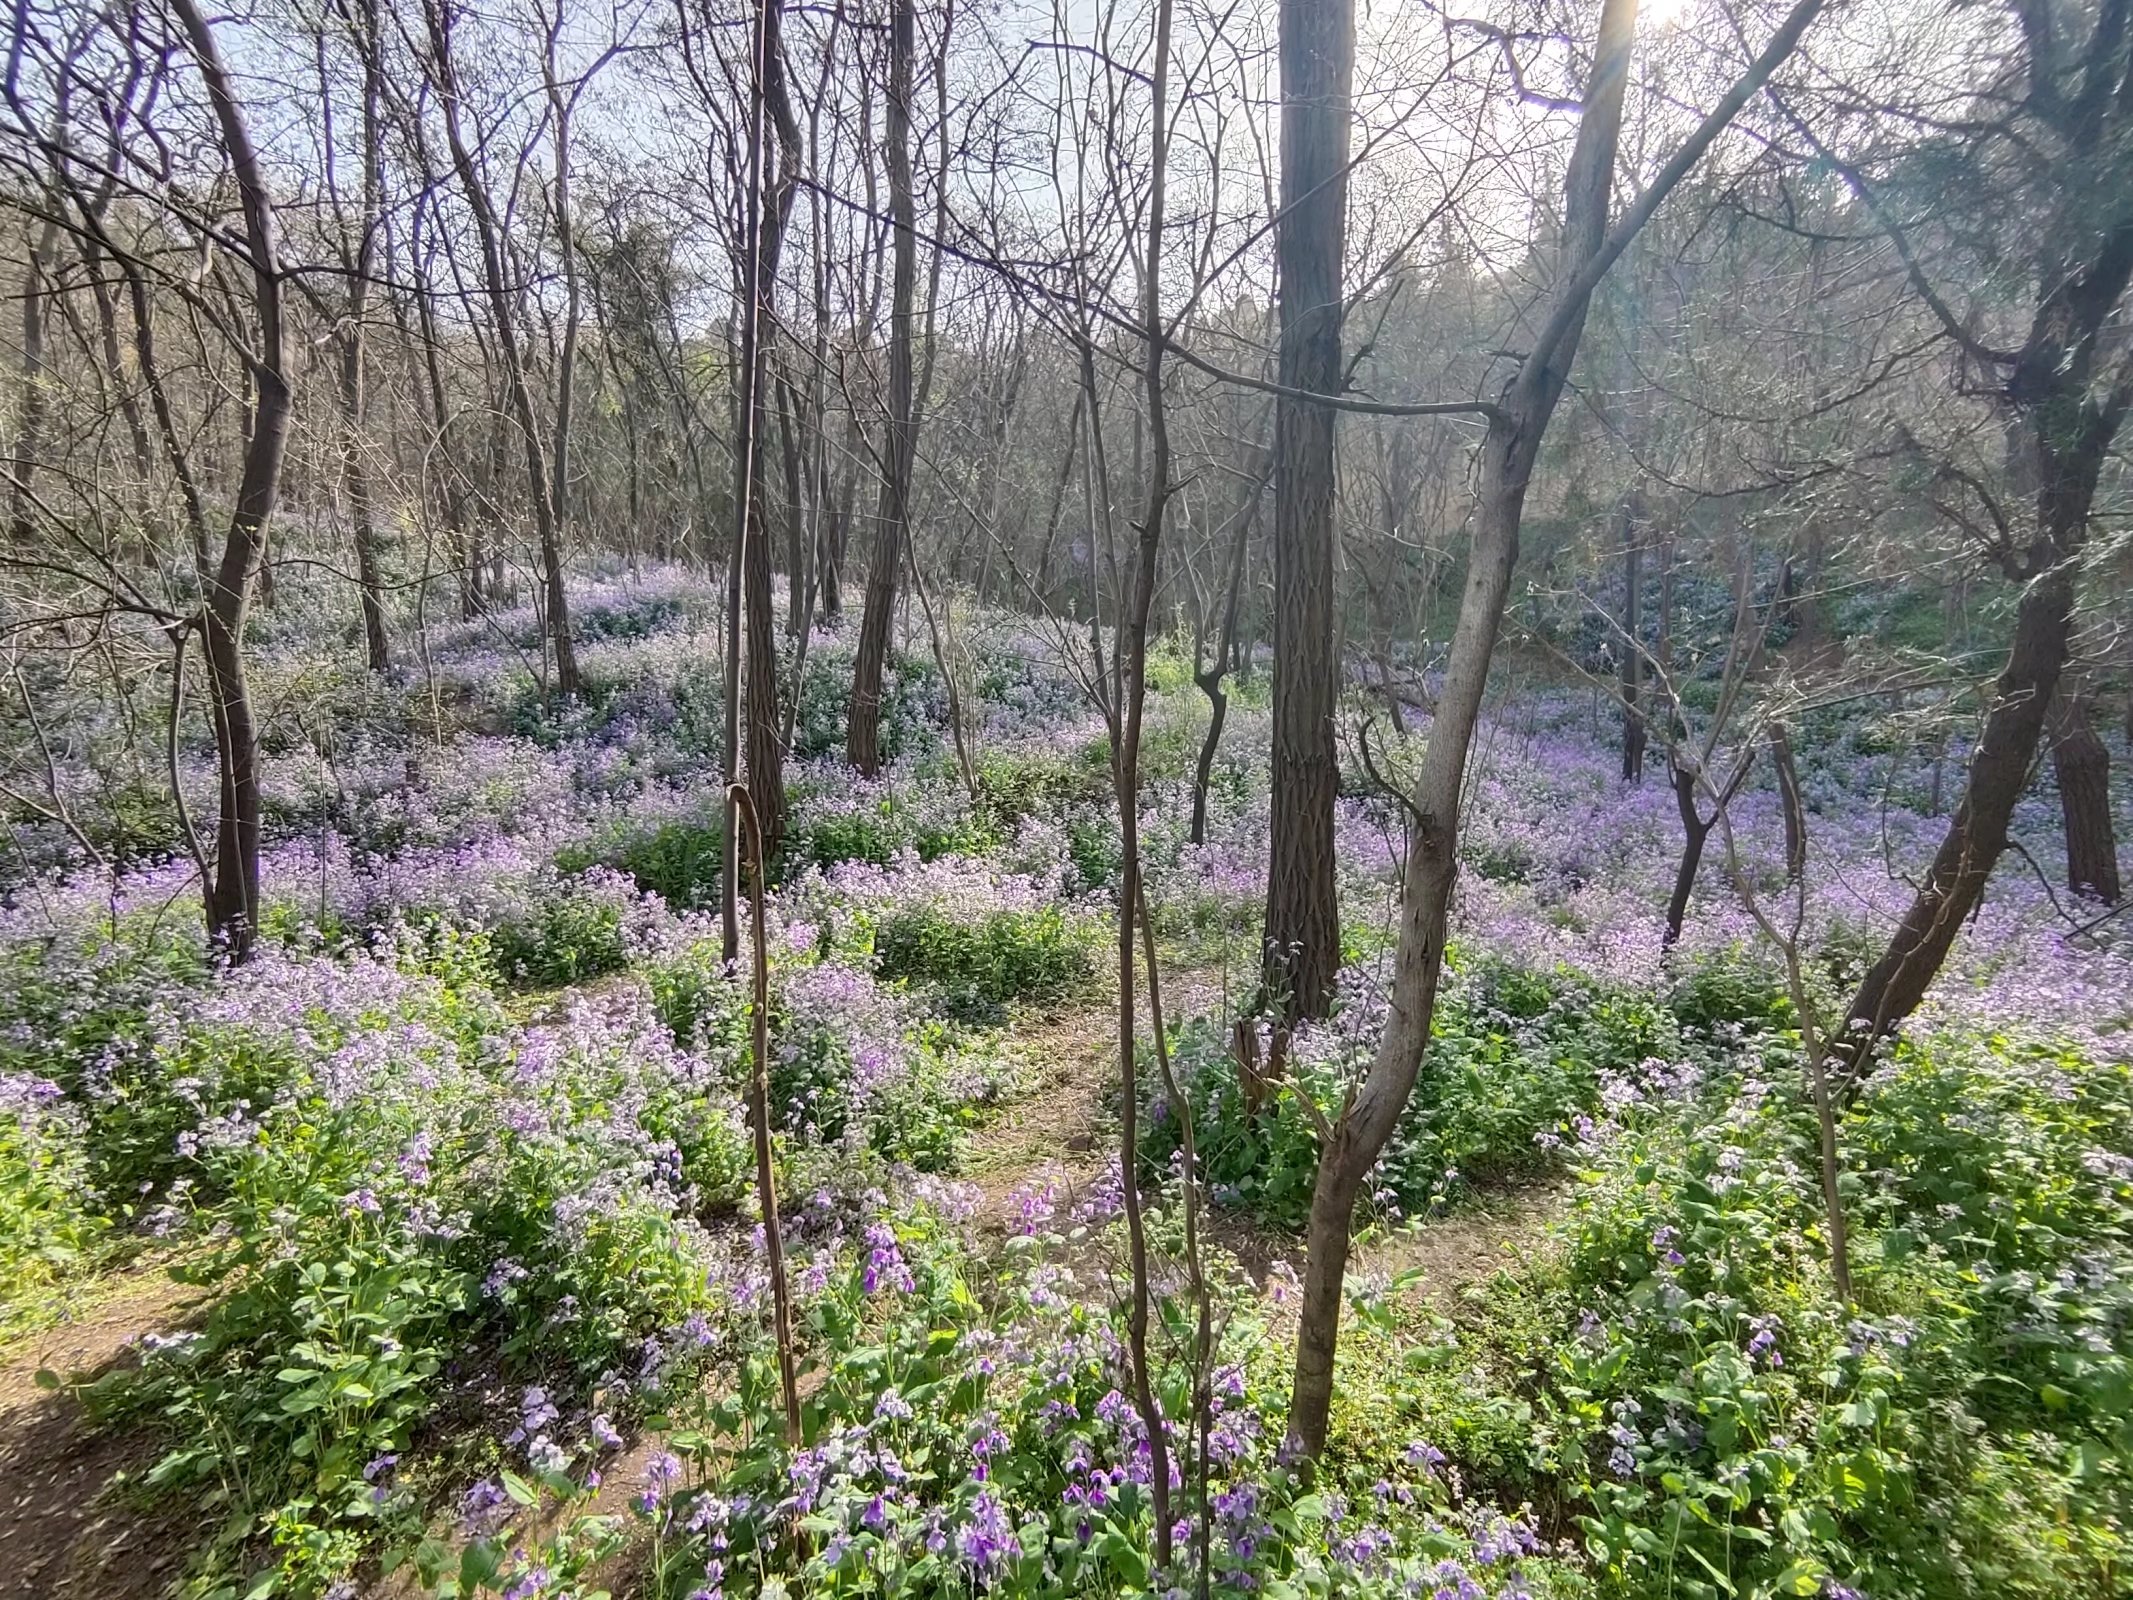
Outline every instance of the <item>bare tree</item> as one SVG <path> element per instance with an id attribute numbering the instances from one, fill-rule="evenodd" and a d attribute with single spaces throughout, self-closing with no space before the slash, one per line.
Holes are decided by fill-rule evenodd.
<path id="1" fill-rule="evenodd" d="M 1563 215 L 1543 318 L 1516 371 L 1496 401 L 1478 407 L 1488 427 L 1481 449 L 1467 577 L 1442 694 L 1409 805 L 1411 822 L 1385 1031 L 1367 1073 L 1324 1131 L 1306 1235 L 1307 1254 L 1288 1427 L 1293 1443 L 1314 1457 L 1325 1447 L 1352 1214 L 1366 1177 L 1392 1135 L 1413 1091 L 1429 1038 L 1457 860 L 1457 838 L 1466 766 L 1517 556 L 1522 511 L 1539 447 L 1568 379 L 1593 291 L 1659 205 L 1794 49 L 1823 0 L 1799 0 L 1771 40 L 1610 230 L 1608 220 L 1635 17 L 1635 0 L 1606 0 L 1565 183 Z"/>
<path id="2" fill-rule="evenodd" d="M 2072 652 L 2077 591 L 2100 476 L 2133 399 L 2133 358 L 2119 334 L 2133 262 L 2133 213 L 2121 201 L 2133 188 L 2133 26 L 2116 0 L 2097 10 L 2058 0 L 2021 0 L 2011 7 L 2020 44 L 2005 79 L 1989 96 L 1996 132 L 2031 152 L 2019 163 L 1972 166 L 1982 187 L 1943 188 L 1936 207 L 1961 218 L 1966 238 L 1980 216 L 2014 224 L 2011 236 L 1983 235 L 1988 259 L 2011 269 L 2021 262 L 2035 295 L 2018 341 L 1997 345 L 1945 301 L 1894 202 L 1855 164 L 1833 155 L 1796 115 L 1793 123 L 1814 150 L 1834 162 L 1882 225 L 1928 309 L 2001 414 L 2025 505 L 2005 498 L 1979 477 L 1954 468 L 1985 522 L 1985 547 L 2019 593 L 2007 656 L 1993 685 L 1956 813 L 1909 907 L 1852 998 L 1843 1045 L 1854 1056 L 1912 1013 L 1934 979 L 2008 843 L 2008 830 Z"/>
<path id="3" fill-rule="evenodd" d="M 463 93 L 453 51 L 454 0 L 423 0 L 430 64 L 453 166 L 474 225 L 481 255 L 482 276 L 506 395 L 521 443 L 528 496 L 533 513 L 545 592 L 547 634 L 554 648 L 557 692 L 568 699 L 582 689 L 569 618 L 560 528 L 547 456 L 533 401 L 530 372 L 522 342 L 502 226 L 484 174 L 464 124 Z"/>
<path id="4" fill-rule="evenodd" d="M 847 759 L 861 772 L 871 776 L 880 766 L 879 721 L 891 617 L 910 528 L 912 470 L 915 458 L 914 357 L 917 239 L 911 151 L 911 104 L 915 42 L 915 0 L 891 0 L 890 57 L 884 140 L 894 234 L 886 429 L 880 504 L 869 566 L 847 726 Z"/>
<path id="5" fill-rule="evenodd" d="M 1286 394 L 1277 400 L 1275 427 L 1275 583 L 1272 798 L 1264 973 L 1265 998 L 1282 1018 L 1323 1016 L 1330 1001 L 1341 952 L 1333 832 L 1339 775 L 1334 722 L 1339 690 L 1339 660 L 1334 631 L 1335 411 Z M 1281 209 L 1275 223 L 1280 329 L 1279 382 L 1288 389 L 1332 394 L 1342 388 L 1341 331 L 1354 26 L 1352 0 L 1283 0 L 1280 11 Z"/>

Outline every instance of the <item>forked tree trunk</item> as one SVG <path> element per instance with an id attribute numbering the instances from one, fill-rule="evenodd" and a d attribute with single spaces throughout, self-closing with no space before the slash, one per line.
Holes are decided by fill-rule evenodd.
<path id="1" fill-rule="evenodd" d="M 220 561 L 212 574 L 201 619 L 212 694 L 211 717 L 217 745 L 220 798 L 213 874 L 206 896 L 209 933 L 234 964 L 249 958 L 258 934 L 260 809 L 257 738 L 245 669 L 244 638 L 251 589 L 264 553 L 266 530 L 275 505 L 290 413 L 290 394 L 283 366 L 283 317 L 274 207 L 246 124 L 208 26 L 192 0 L 170 0 L 198 62 L 231 164 L 242 207 L 258 331 L 251 386 L 253 398 L 238 492 Z"/>
<path id="2" fill-rule="evenodd" d="M 1697 778 L 1693 768 L 1676 758 L 1671 764 L 1672 785 L 1683 830 L 1683 847 L 1667 909 L 1663 945 L 1669 948 L 1679 941 L 1709 834 L 1716 821 L 1716 811 L 1708 820 L 1700 814 L 1696 800 Z"/>
<path id="3" fill-rule="evenodd" d="M 1635 0 L 1606 0 L 1573 154 L 1565 178 L 1565 205 L 1548 314 L 1501 400 L 1487 411 L 1466 582 L 1437 710 L 1411 799 L 1412 820 L 1385 1026 L 1368 1071 L 1323 1140 L 1306 1233 L 1307 1252 L 1288 1425 L 1290 1443 L 1313 1458 L 1325 1449 L 1346 1268 L 1354 1206 L 1411 1097 L 1427 1046 L 1441 973 L 1466 766 L 1517 556 L 1523 504 L 1542 438 L 1566 384 L 1594 288 L 1652 212 L 1793 49 L 1823 0 L 1800 0 L 1763 51 L 1659 173 L 1610 235 L 1607 218 L 1634 27 Z"/>
<path id="4" fill-rule="evenodd" d="M 894 0 L 891 11 L 890 85 L 886 103 L 885 150 L 893 225 L 893 274 L 884 478 L 869 570 L 848 715 L 847 760 L 864 775 L 874 775 L 880 767 L 880 711 L 890 632 L 908 528 L 911 479 L 915 456 L 914 363 L 916 248 L 910 117 L 915 41 L 915 0 Z"/>
<path id="5" fill-rule="evenodd" d="M 2050 718 L 2054 772 L 2060 797 L 2065 837 L 2068 887 L 2075 893 L 2092 896 L 2111 906 L 2118 903 L 2122 895 L 2109 785 L 2110 752 L 2093 728 L 2085 694 L 2078 683 L 2069 683 L 2055 699 Z"/>
<path id="6" fill-rule="evenodd" d="M 1277 402 L 1275 424 L 1275 593 L 1270 841 L 1262 999 L 1283 1020 L 1324 1016 L 1332 998 L 1340 951 L 1333 827 L 1339 779 L 1334 720 L 1339 690 L 1334 614 L 1335 412 L 1285 395 Z M 1280 383 L 1288 388 L 1330 394 L 1342 387 L 1343 264 L 1354 49 L 1353 0 L 1283 0 L 1280 8 L 1281 208 L 1276 225 Z"/>

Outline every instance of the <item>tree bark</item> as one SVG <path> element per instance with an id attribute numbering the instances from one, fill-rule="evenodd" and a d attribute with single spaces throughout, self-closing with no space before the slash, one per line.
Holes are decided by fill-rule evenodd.
<path id="1" fill-rule="evenodd" d="M 1277 402 L 1275 424 L 1275 597 L 1270 841 L 1262 999 L 1282 1021 L 1323 1016 L 1332 999 L 1340 952 L 1333 827 L 1339 779 L 1334 720 L 1340 688 L 1334 626 L 1335 411 L 1285 396 Z M 1276 225 L 1280 382 L 1285 388 L 1331 394 L 1341 387 L 1342 284 L 1354 47 L 1353 0 L 1282 0 L 1279 23 L 1282 100 L 1280 213 Z"/>
<path id="2" fill-rule="evenodd" d="M 1238 511 L 1228 567 L 1223 613 L 1217 645 L 1209 664 L 1195 673 L 1195 682 L 1209 701 L 1209 723 L 1195 766 L 1190 832 L 1191 844 L 1204 845 L 1211 774 L 1225 723 L 1228 698 L 1223 686 L 1227 674 L 1234 670 L 1243 578 L 1250 535 L 1273 463 L 1269 455 L 1263 475 L 1249 488 L 1247 501 Z"/>
<path id="3" fill-rule="evenodd" d="M 764 140 L 752 290 L 756 298 L 748 402 L 747 558 L 744 563 L 747 615 L 747 781 L 767 853 L 774 860 L 781 846 L 787 806 L 782 774 L 784 747 L 777 680 L 778 642 L 772 595 L 772 556 L 766 462 L 772 415 L 772 346 L 776 336 L 775 303 L 777 274 L 797 186 L 802 140 L 787 88 L 782 41 L 783 0 L 758 0 L 763 7 L 759 91 L 775 142 Z"/>
<path id="4" fill-rule="evenodd" d="M 353 524 L 360 602 L 369 671 L 380 674 L 390 671 L 391 663 L 372 489 L 366 454 L 367 398 L 367 318 L 383 184 L 379 99 L 382 89 L 374 4 L 358 7 L 363 79 L 361 207 L 354 252 L 343 254 L 350 271 L 346 323 L 340 341 L 340 389 L 343 465 Z"/>
<path id="5" fill-rule="evenodd" d="M 17 549 L 28 547 L 33 537 L 32 484 L 42 446 L 43 423 L 48 408 L 44 348 L 48 286 L 57 245 L 58 225 L 53 220 L 43 225 L 28 253 L 21 296 L 21 388 L 17 435 L 10 457 L 11 494 L 10 537 Z"/>
<path id="6" fill-rule="evenodd" d="M 1796 884 L 1804 874 L 1806 861 L 1806 833 L 1804 803 L 1787 727 L 1782 723 L 1776 723 L 1770 728 L 1769 741 L 1780 795 L 1785 831 L 1785 862 L 1787 882 Z"/>
<path id="7" fill-rule="evenodd" d="M 2068 887 L 2073 893 L 2091 896 L 2108 905 L 2117 905 L 2122 893 L 2109 788 L 2109 751 L 2093 727 L 2086 697 L 2078 683 L 2067 683 L 2055 699 L 2050 718 L 2055 779 L 2060 796 L 2065 836 Z"/>
<path id="8" fill-rule="evenodd" d="M 909 503 L 915 443 L 913 352 L 916 284 L 915 205 L 912 174 L 910 114 L 915 48 L 915 0 L 894 0 L 891 13 L 890 81 L 886 104 L 885 147 L 894 235 L 885 469 L 854 669 L 853 693 L 848 711 L 847 760 L 861 773 L 872 777 L 880 767 L 880 710 L 890 631 L 905 543 L 909 537 Z"/>
<path id="9" fill-rule="evenodd" d="M 1619 514 L 1625 583 L 1621 675 L 1623 711 L 1622 780 L 1627 783 L 1641 783 L 1648 733 L 1639 702 L 1643 673 L 1643 656 L 1641 634 L 1641 532 L 1631 502 L 1625 499 Z"/>
<path id="10" fill-rule="evenodd" d="M 207 920 L 211 936 L 233 964 L 249 958 L 258 934 L 260 813 L 257 737 L 245 669 L 244 636 L 252 585 L 263 557 L 267 526 L 274 510 L 290 414 L 290 393 L 283 365 L 282 286 L 272 196 L 210 29 L 192 0 L 170 0 L 202 72 L 238 189 L 250 262 L 258 340 L 252 363 L 252 401 L 239 486 L 222 554 L 209 584 L 200 621 L 208 663 L 220 790 L 213 880 L 207 890 Z"/>
<path id="11" fill-rule="evenodd" d="M 1667 909 L 1663 945 L 1670 947 L 1677 943 L 1683 930 L 1686 914 L 1710 830 L 1716 817 L 1707 821 L 1700 815 L 1696 802 L 1696 777 L 1693 769 L 1677 760 L 1672 765 L 1672 779 L 1678 813 L 1684 829 L 1683 847 Z"/>
<path id="12" fill-rule="evenodd" d="M 1565 205 L 1547 317 L 1499 402 L 1490 410 L 1478 460 L 1476 502 L 1467 576 L 1443 688 L 1410 803 L 1412 821 L 1384 1030 L 1369 1069 L 1323 1138 L 1306 1236 L 1307 1252 L 1288 1425 L 1291 1444 L 1312 1458 L 1326 1443 L 1351 1221 L 1356 1200 L 1411 1098 L 1430 1034 L 1456 868 L 1457 836 L 1466 766 L 1517 556 L 1523 504 L 1540 445 L 1567 381 L 1595 286 L 1653 211 L 1795 46 L 1823 0 L 1800 0 L 1767 46 L 1670 160 L 1611 234 L 1607 223 L 1635 14 L 1635 0 L 1605 0 L 1575 146 L 1564 180 Z"/>

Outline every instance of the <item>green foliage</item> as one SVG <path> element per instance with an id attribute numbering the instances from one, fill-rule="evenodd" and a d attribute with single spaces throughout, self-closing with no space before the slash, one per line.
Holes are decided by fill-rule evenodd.
<path id="1" fill-rule="evenodd" d="M 578 642 L 642 640 L 675 627 L 685 618 L 685 609 L 681 601 L 673 595 L 653 593 L 635 597 L 623 603 L 573 608 L 572 631 Z"/>
<path id="2" fill-rule="evenodd" d="M 649 1495 L 648 1564 L 655 1593 L 676 1598 L 748 1577 L 765 1591 L 874 1597 L 962 1594 L 1128 1597 L 1191 1589 L 1196 1504 L 1180 1496 L 1171 1508 L 1184 1532 L 1169 1572 L 1152 1562 L 1152 1503 L 1138 1417 L 1121 1388 L 1118 1315 L 1064 1294 L 1066 1238 L 1050 1231 L 1021 1238 L 1001 1264 L 987 1263 L 922 1206 L 866 1222 L 862 1245 L 820 1262 L 820 1274 L 802 1309 L 802 1449 L 785 1446 L 775 1373 L 766 1350 L 750 1351 L 733 1390 L 711 1399 L 672 1440 L 698 1463 L 702 1484 Z M 1521 1561 L 1532 1531 L 1489 1505 L 1464 1506 L 1421 1455 L 1356 1474 L 1327 1469 L 1314 1487 L 1275 1460 L 1282 1390 L 1242 1357 L 1265 1345 L 1264 1311 L 1246 1284 L 1224 1277 L 1212 1285 L 1225 1338 L 1208 1379 L 1210 1572 L 1213 1593 L 1376 1599 L 1427 1591 L 1425 1579 L 1473 1597 L 1575 1593 L 1574 1579 L 1543 1561 Z M 1151 1379 L 1165 1416 L 1189 1415 L 1192 1377 L 1181 1363 L 1161 1362 Z M 1117 1248 L 1118 1225 L 1076 1229 L 1079 1250 Z M 1183 1306 L 1167 1300 L 1157 1309 L 1168 1338 L 1189 1337 Z M 1155 1214 L 1158 1249 L 1176 1247 L 1174 1220 Z"/>
<path id="3" fill-rule="evenodd" d="M 2133 1503 L 2133 1317 L 2133 1089 L 2127 1066 L 1970 1038 L 1907 1045 L 1871 1084 L 1843 1127 L 1856 1306 L 1840 1307 L 1829 1284 L 1811 1115 L 1800 1092 L 1726 1078 L 1698 1096 L 1655 1081 L 1595 1143 L 1563 1257 L 1494 1299 L 1504 1314 L 1469 1346 L 1536 1384 L 1530 1469 L 1553 1476 L 1573 1501 L 1586 1549 L 1614 1593 L 1695 1597 L 1813 1594 L 1837 1585 L 1904 1598 L 2119 1594 Z"/>
<path id="4" fill-rule="evenodd" d="M 935 774 L 895 783 L 836 795 L 812 795 L 803 790 L 795 792 L 782 852 L 782 868 L 788 876 L 810 866 L 826 867 L 853 860 L 885 865 L 907 850 L 927 862 L 949 853 L 980 853 L 996 841 L 986 818 L 969 808 L 956 778 Z"/>
<path id="5" fill-rule="evenodd" d="M 109 1224 L 96 1213 L 78 1115 L 65 1102 L 56 1083 L 24 1074 L 0 1075 L 0 1338 L 8 1337 L 41 1319 L 46 1294 L 82 1273 L 93 1262 Z"/>
<path id="6" fill-rule="evenodd" d="M 652 834 L 631 841 L 621 850 L 616 864 L 644 890 L 661 895 L 670 905 L 687 908 L 713 906 L 720 897 L 723 843 L 720 827 L 712 822 L 676 822 L 665 825 Z"/>
<path id="7" fill-rule="evenodd" d="M 568 888 L 537 903 L 524 918 L 503 923 L 492 934 L 492 945 L 499 972 L 514 982 L 537 987 L 571 983 L 617 971 L 627 964 L 629 955 L 624 936 L 622 909 L 612 896 Z"/>
<path id="8" fill-rule="evenodd" d="M 879 748 L 885 763 L 939 749 L 946 724 L 946 690 L 930 655 L 894 655 L 886 666 L 880 709 Z M 803 684 L 790 749 L 796 759 L 809 760 L 845 749 L 857 631 L 854 627 L 849 638 L 835 638 L 813 648 Z"/>
<path id="9" fill-rule="evenodd" d="M 1676 976 L 1668 1004 L 1685 1026 L 1708 1032 L 1735 1027 L 1763 1030 L 1789 1028 L 1796 1022 L 1784 978 L 1774 959 L 1761 951 L 1737 945 L 1723 953 L 1688 963 Z"/>
<path id="10" fill-rule="evenodd" d="M 928 904 L 882 916 L 873 929 L 874 952 L 882 975 L 928 986 L 941 1010 L 953 1017 L 974 1021 L 998 1020 L 1010 1004 L 1052 1007 L 1068 999 L 1093 976 L 1095 965 L 1089 932 L 1055 906 L 999 911 L 966 922 Z"/>
<path id="11" fill-rule="evenodd" d="M 196 1332 L 157 1344 L 136 1371 L 109 1376 L 91 1394 L 100 1415 L 152 1421 L 167 1440 L 143 1487 L 214 1512 L 218 1528 L 197 1561 L 201 1593 L 249 1571 L 240 1593 L 312 1597 L 329 1589 L 379 1546 L 420 1532 L 422 1496 L 392 1469 L 392 1459 L 415 1448 L 472 1360 L 495 1373 L 586 1387 L 643 1350 L 646 1339 L 711 1309 L 701 1237 L 678 1209 L 731 1210 L 751 1176 L 749 1146 L 732 1099 L 667 1048 L 648 1015 L 578 1009 L 515 1045 L 488 992 L 374 966 L 318 993 L 295 1031 L 280 996 L 318 971 L 248 974 L 267 1006 L 234 994 L 208 1010 L 156 1064 L 195 1120 L 175 1138 L 169 1212 L 213 1242 L 184 1277 L 220 1293 Z M 207 1074 L 245 1056 L 275 1062 L 281 1080 L 272 1090 Z M 444 970 L 466 965 L 467 955 L 447 940 L 426 958 Z"/>
<path id="12" fill-rule="evenodd" d="M 1009 825 L 1023 818 L 1050 813 L 1077 802 L 1101 800 L 1108 792 L 1108 772 L 1092 772 L 1086 764 L 1049 750 L 1018 750 L 987 747 L 980 753 L 976 765 L 981 802 L 998 824 Z"/>
<path id="13" fill-rule="evenodd" d="M 1680 1046 L 1674 1017 L 1639 994 L 1605 988 L 1568 972 L 1536 973 L 1504 962 L 1455 966 L 1438 1003 L 1424 1072 L 1376 1172 L 1372 1209 L 1392 1219 L 1443 1204 L 1470 1184 L 1500 1181 L 1547 1167 L 1558 1126 L 1596 1107 L 1604 1080 Z M 1310 1097 L 1327 1120 L 1337 1115 L 1343 1086 L 1361 1073 L 1363 1054 L 1374 1047 L 1377 1018 L 1340 1017 L 1323 1030 L 1301 1029 L 1294 1038 L 1284 1079 L 1255 1115 L 1248 1114 L 1230 1039 L 1202 1023 L 1187 1026 L 1174 1047 L 1182 1082 L 1191 1099 L 1204 1168 L 1220 1199 L 1288 1227 L 1300 1226 L 1308 1211 L 1318 1161 L 1318 1124 L 1302 1097 Z M 1142 1158 L 1152 1166 L 1169 1160 L 1179 1136 L 1176 1120 L 1160 1105 L 1147 1121 Z"/>

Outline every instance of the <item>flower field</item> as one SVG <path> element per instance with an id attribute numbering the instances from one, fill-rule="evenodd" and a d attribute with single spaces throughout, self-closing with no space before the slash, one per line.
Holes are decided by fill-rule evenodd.
<path id="1" fill-rule="evenodd" d="M 766 903 L 770 1113 L 804 1430 L 786 1440 L 748 1115 L 752 1000 L 722 963 L 717 599 L 710 581 L 656 566 L 579 586 L 581 698 L 553 713 L 522 664 L 529 609 L 435 631 L 426 667 L 383 686 L 341 668 L 297 586 L 261 626 L 260 693 L 303 683 L 318 720 L 265 760 L 262 950 L 227 971 L 202 956 L 189 862 L 112 852 L 94 869 L 30 826 L 0 925 L 0 1332 L 38 1397 L 0 1415 L 18 1432 L 43 1408 L 124 1461 L 98 1504 L 187 1530 L 168 1582 L 193 1600 L 391 1596 L 1126 1595 L 1213 1592 L 1293 1596 L 2109 1596 L 2133 1580 L 2133 971 L 2121 926 L 2074 932 L 2042 877 L 2008 864 L 1921 1011 L 1844 1107 L 1839 1182 L 1851 1230 L 1852 1306 L 1831 1295 L 1798 1000 L 1839 1008 L 1938 836 L 1926 767 L 1863 712 L 1830 713 L 1798 739 L 1809 826 L 1797 993 L 1754 908 L 1793 903 L 1775 788 L 1744 789 L 1672 945 L 1662 935 L 1680 837 L 1665 785 L 1624 786 L 1596 706 L 1575 690 L 1529 690 L 1490 704 L 1475 769 L 1445 984 L 1420 1082 L 1363 1204 L 1330 1446 L 1311 1472 L 1283 1446 L 1288 1352 L 1319 1138 L 1382 1034 L 1406 815 L 1372 775 L 1414 765 L 1426 717 L 1346 771 L 1337 832 L 1343 960 L 1334 1014 L 1284 1040 L 1285 1073 L 1261 1094 L 1239 1073 L 1237 1028 L 1259 971 L 1269 806 L 1264 680 L 1237 682 L 1198 844 L 1186 822 L 1206 706 L 1172 645 L 1153 653 L 1140 805 L 1173 1105 L 1143 1027 L 1137 1181 L 1147 1206 L 1159 1453 L 1130 1391 L 1116 1037 L 1106 1034 L 1120 843 L 1104 726 L 1042 629 L 986 612 L 965 621 L 967 786 L 952 751 L 944 681 L 919 642 L 894 660 L 879 778 L 855 779 L 839 759 L 850 632 L 817 631 L 796 701 L 787 831 Z M 43 1363 L 58 1331 L 151 1283 L 174 1286 L 95 1370 Z M 1462 1274 L 1432 1266 L 1431 1238 L 1510 1198 L 1522 1207 L 1509 1247 Z M 1019 1146 L 1001 1134 L 1050 1100 L 1106 1132 L 1090 1149 Z M 1178 1186 L 1187 1116 L 1213 1208 L 1206 1247 L 1188 1252 Z M 55 1532 L 43 1593 L 117 1593 Z M 1206 1274 L 1214 1360 L 1197 1369 L 1186 1274 Z M 2042 859 L 2057 811 L 2036 797 L 2017 828 Z M 214 771 L 186 753 L 181 779 L 207 810 Z M 1171 1568 L 1153 1555 L 1157 1499 L 1173 1521 Z"/>

